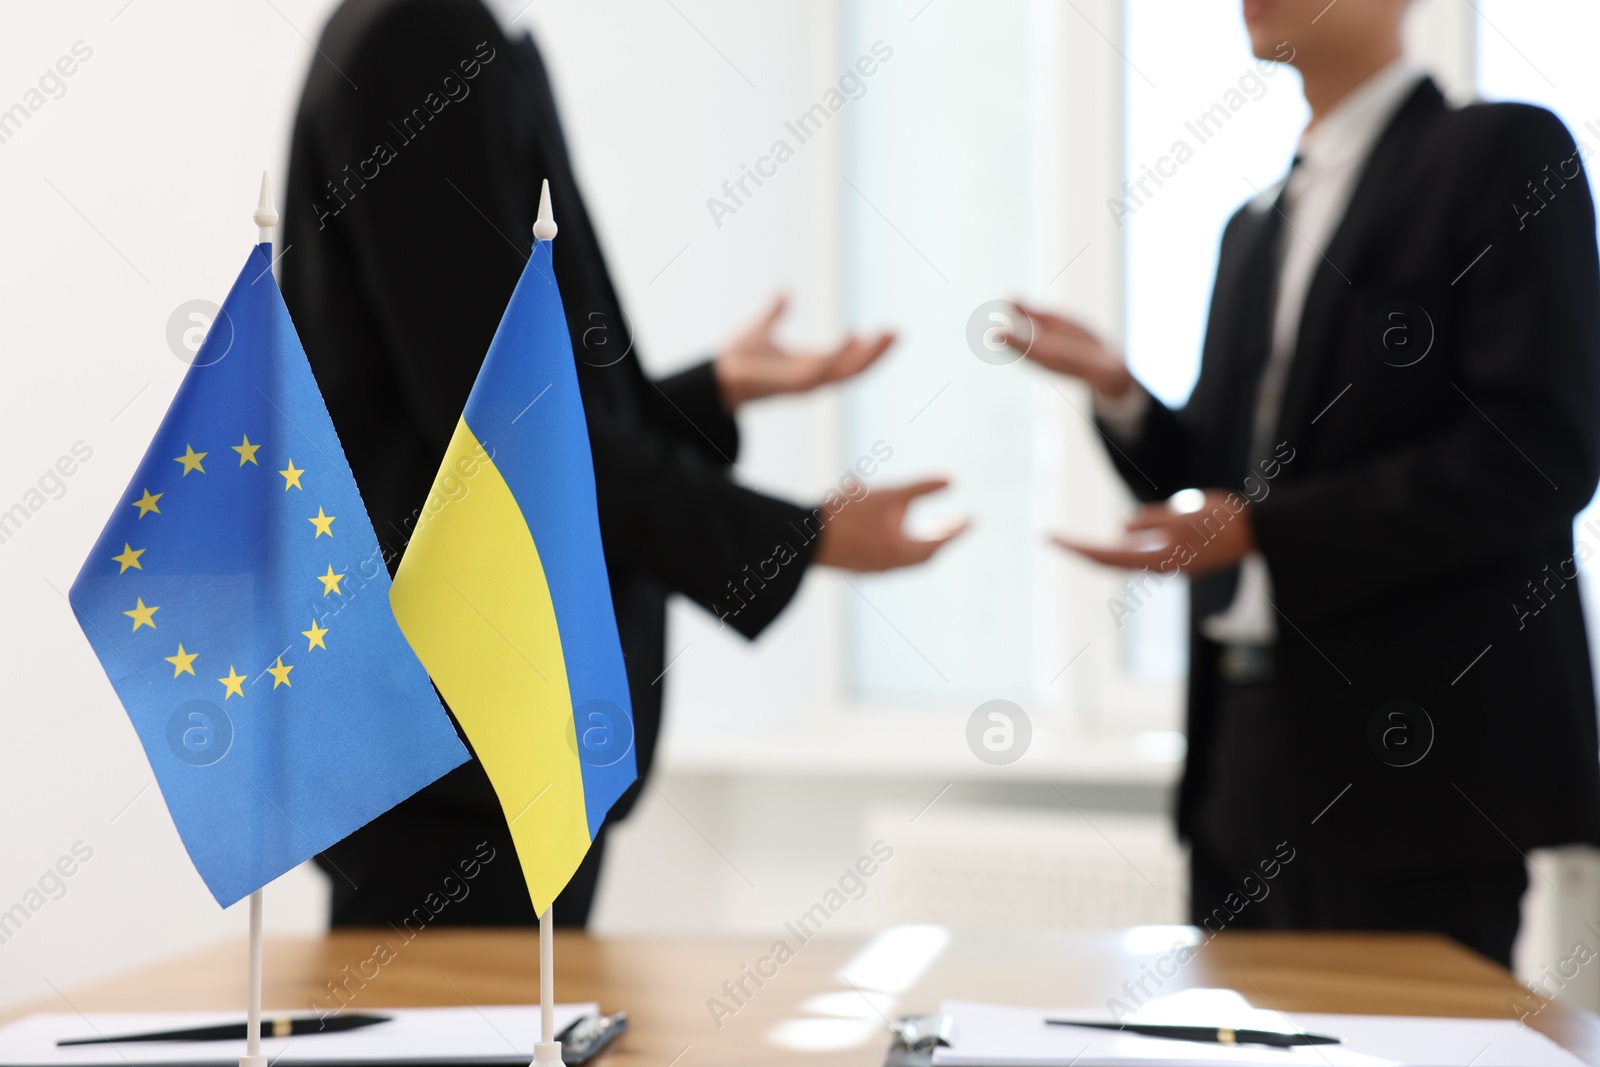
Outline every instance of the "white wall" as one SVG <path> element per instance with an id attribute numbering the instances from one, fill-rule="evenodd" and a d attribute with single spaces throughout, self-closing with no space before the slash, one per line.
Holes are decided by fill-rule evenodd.
<path id="1" fill-rule="evenodd" d="M 290 111 L 310 47 L 291 23 L 314 34 L 324 5 L 301 0 L 272 6 L 114 1 L 71 5 L 7 4 L 0 44 L 0 107 L 9 107 L 78 40 L 93 54 L 0 150 L 0 199 L 5 217 L 0 271 L 6 387 L 0 395 L 0 506 L 11 507 L 76 440 L 93 450 L 91 459 L 0 548 L 5 725 L 0 768 L 0 909 L 25 900 L 43 873 L 80 840 L 93 855 L 0 951 L 0 1001 L 36 996 L 155 955 L 242 931 L 243 912 L 222 915 L 189 865 L 129 723 L 68 609 L 65 592 L 141 454 L 185 368 L 166 345 L 167 318 L 178 305 L 198 297 L 220 301 L 254 240 L 249 217 L 262 168 L 282 174 Z M 291 876 L 273 895 L 273 927 L 317 927 L 322 895 L 315 880 Z"/>

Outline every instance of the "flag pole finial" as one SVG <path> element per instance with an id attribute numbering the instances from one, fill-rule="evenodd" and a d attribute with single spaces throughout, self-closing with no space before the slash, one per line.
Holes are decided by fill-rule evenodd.
<path id="1" fill-rule="evenodd" d="M 558 230 L 551 211 L 549 185 L 546 178 L 542 183 L 537 220 L 533 227 L 533 234 L 536 240 L 549 241 L 556 237 Z"/>
<path id="2" fill-rule="evenodd" d="M 271 193 L 268 173 L 263 171 L 259 201 L 253 218 L 259 229 L 259 241 L 263 243 L 270 242 L 272 238 L 272 229 L 278 224 L 279 216 L 274 206 Z"/>

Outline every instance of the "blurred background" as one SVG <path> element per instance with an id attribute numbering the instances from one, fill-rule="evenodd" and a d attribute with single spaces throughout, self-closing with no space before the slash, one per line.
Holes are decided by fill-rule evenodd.
<path id="1" fill-rule="evenodd" d="M 1235 0 L 531 0 L 522 16 L 551 62 L 578 168 L 648 369 L 662 374 L 702 357 L 778 289 L 793 296 L 788 337 L 822 342 L 846 327 L 896 326 L 903 339 L 887 360 L 841 393 L 762 404 L 744 417 L 743 475 L 798 500 L 817 500 L 864 455 L 877 454 L 883 485 L 941 472 L 956 484 L 912 516 L 920 527 L 971 514 L 976 528 L 928 567 L 881 578 L 812 573 L 794 606 L 754 645 L 681 603 L 671 619 L 665 752 L 639 810 L 613 835 L 594 926 L 599 932 L 774 932 L 812 905 L 878 840 L 894 850 L 864 894 L 830 919 L 829 934 L 912 920 L 982 928 L 1089 928 L 1177 923 L 1185 913 L 1183 859 L 1167 815 L 1181 757 L 1184 589 L 1176 582 L 1128 597 L 1120 579 L 1048 548 L 1048 531 L 1109 536 L 1127 511 L 1078 387 L 993 358 L 980 339 L 1009 295 L 1072 309 L 1124 343 L 1135 370 L 1159 397 L 1180 403 L 1193 383 L 1220 225 L 1241 201 L 1285 172 L 1306 114 L 1292 70 L 1264 74 L 1250 56 Z M 130 725 L 72 618 L 64 594 L 149 439 L 255 233 L 250 218 L 264 167 L 282 187 L 292 112 L 333 0 L 83 0 L 72 5 L 0 0 L 0 312 L 7 383 L 0 400 L 0 571 L 5 727 L 0 737 L 0 918 L 65 854 L 91 852 L 60 893 L 0 924 L 0 1004 L 245 931 L 243 909 L 218 910 L 186 859 Z M 1600 72 L 1584 50 L 1600 36 L 1600 8 L 1590 0 L 1419 0 L 1412 9 L 1411 51 L 1454 97 L 1524 98 L 1554 108 L 1585 145 L 1600 148 Z M 1527 980 L 1597 936 L 1583 921 L 1600 907 L 1600 864 L 1578 850 L 1536 855 L 1517 967 Z M 838 113 L 732 214 L 711 208 L 724 191 L 865 54 L 881 61 Z M 307 866 L 267 889 L 268 932 L 318 931 L 326 921 L 326 883 Z M 1109 203 L 1180 138 L 1196 152 L 1130 214 Z M 975 710 L 996 699 L 1011 704 L 1012 744 L 1000 756 L 968 741 Z M 1222 128 L 1198 146 L 1185 125 L 1220 102 L 1243 100 Z M 39 493 L 41 475 L 76 446 L 92 457 Z M 1563 994 L 1600 1007 L 1600 986 L 1585 972 Z M 66 54 L 78 59 L 73 76 L 39 81 Z M 1578 539 L 1600 551 L 1600 522 Z"/>

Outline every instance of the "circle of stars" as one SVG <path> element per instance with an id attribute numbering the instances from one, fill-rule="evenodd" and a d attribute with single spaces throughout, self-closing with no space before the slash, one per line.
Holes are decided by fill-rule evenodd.
<path id="1" fill-rule="evenodd" d="M 135 606 L 122 613 L 132 620 L 132 633 L 145 628 L 157 630 L 155 615 L 160 605 L 146 605 L 141 596 L 136 596 Z M 173 680 L 185 674 L 197 678 L 194 665 L 201 653 L 188 651 L 180 641 L 176 653 L 162 659 L 173 666 Z M 186 441 L 184 455 L 172 458 L 183 468 L 180 477 L 185 478 L 191 473 L 208 474 L 203 463 L 211 452 L 197 451 Z M 125 540 L 122 552 L 110 558 L 119 565 L 118 575 L 125 575 L 130 569 L 143 572 L 142 558 L 148 549 L 134 547 Z M 140 497 L 128 503 L 139 510 L 138 520 L 162 514 L 159 502 L 166 494 L 141 487 Z M 239 456 L 238 467 L 261 466 L 256 456 L 264 443 L 251 441 L 247 433 L 241 435 L 241 444 L 228 446 Z M 216 679 L 224 688 L 223 700 L 245 696 L 243 687 L 248 677 L 239 674 L 234 664 L 229 664 L 227 675 Z M 318 506 L 316 515 L 306 519 L 313 527 L 313 539 L 334 538 L 333 525 L 337 518 Z M 273 690 L 283 687 L 294 688 L 289 676 L 296 665 L 284 663 L 281 653 L 263 673 L 273 677 Z M 301 480 L 306 471 L 296 466 L 292 457 L 286 457 L 286 468 L 277 472 L 284 480 L 284 492 L 306 490 Z M 325 639 L 330 630 L 313 618 L 310 629 L 299 633 L 308 640 L 306 651 L 327 650 Z M 312 576 L 323 586 L 323 596 L 343 595 L 339 584 L 346 575 L 335 571 L 330 563 L 325 574 Z"/>

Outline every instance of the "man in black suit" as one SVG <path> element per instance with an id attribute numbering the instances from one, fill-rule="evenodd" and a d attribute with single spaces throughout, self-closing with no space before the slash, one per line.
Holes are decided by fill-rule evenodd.
<path id="1" fill-rule="evenodd" d="M 1298 67 L 1313 115 L 1286 183 L 1241 208 L 1224 230 L 1198 385 L 1181 411 L 1157 403 L 1103 344 L 1075 321 L 1031 311 L 1033 331 L 1013 339 L 1038 363 L 1089 382 L 1114 465 L 1144 506 L 1127 526 L 1145 541 L 1118 547 L 1066 544 L 1096 561 L 1139 570 L 1129 589 L 1146 593 L 1178 573 L 1193 577 L 1187 766 L 1179 798 L 1179 829 L 1192 848 L 1191 918 L 1212 931 L 1233 927 L 1437 929 L 1509 965 L 1530 849 L 1600 839 L 1600 778 L 1593 683 L 1574 563 L 1573 517 L 1592 497 L 1600 471 L 1600 288 L 1593 209 L 1579 149 L 1554 115 L 1513 103 L 1455 108 L 1400 56 L 1401 0 L 1244 0 L 1254 52 Z"/>
<path id="2" fill-rule="evenodd" d="M 683 593 L 749 638 L 757 635 L 785 607 L 813 562 L 866 572 L 924 562 L 949 538 L 911 540 L 901 527 L 908 504 L 943 481 L 833 495 L 819 509 L 802 508 L 758 493 L 729 477 L 739 438 L 733 415 L 747 401 L 845 379 L 871 365 L 893 337 L 848 338 L 830 353 L 789 353 L 772 338 L 781 301 L 708 362 L 660 382 L 644 375 L 572 168 L 544 63 L 527 33 L 508 36 L 514 12 L 492 12 L 478 0 L 346 0 L 324 30 L 297 116 L 293 138 L 282 266 L 284 294 L 392 567 L 404 548 L 512 289 L 528 258 L 541 181 L 548 178 L 559 234 L 554 259 L 578 364 L 595 465 L 600 523 L 632 696 L 640 783 L 650 771 L 660 720 L 666 596 Z M 328 851 L 335 925 L 532 923 L 534 918 L 502 814 L 478 762 L 469 763 Z M 604 831 L 554 910 L 557 923 L 582 926 L 587 920 L 604 845 Z M 610 812 L 621 819 L 638 796 L 638 783 Z"/>

